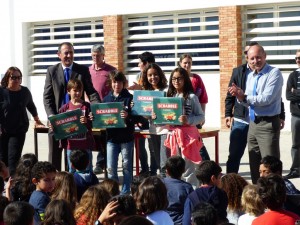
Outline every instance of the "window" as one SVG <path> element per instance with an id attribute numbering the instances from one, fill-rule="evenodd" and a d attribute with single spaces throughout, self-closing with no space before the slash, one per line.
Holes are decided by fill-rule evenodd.
<path id="1" fill-rule="evenodd" d="M 156 15 L 131 15 L 124 18 L 124 54 L 126 74 L 131 75 L 139 73 L 138 62 L 138 55 L 146 51 L 152 52 L 155 56 L 156 61 L 162 68 L 164 72 L 169 73 L 176 67 L 180 56 L 184 53 L 188 53 L 192 55 L 193 59 L 193 71 L 197 72 L 204 71 L 219 71 L 219 30 L 218 11 L 215 9 L 208 11 L 181 12 Z"/>
<path id="2" fill-rule="evenodd" d="M 270 65 L 280 68 L 283 71 L 289 71 L 294 70 L 296 66 L 294 58 L 296 50 L 299 49 L 300 43 L 300 3 L 295 3 L 292 5 L 272 5 L 272 7 L 252 6 L 245 7 L 244 20 L 244 44 L 250 41 L 256 41 L 264 47 L 267 53 L 267 60 Z"/>
<path id="3" fill-rule="evenodd" d="M 75 56 L 74 60 L 78 63 L 88 66 L 91 64 L 91 58 L 90 53 L 92 45 L 98 43 L 103 44 L 104 40 L 103 35 L 103 25 L 102 20 L 92 18 L 88 19 L 63 21 L 52 21 L 48 23 L 33 23 L 31 27 L 31 59 L 29 62 L 29 68 L 31 68 L 31 74 L 36 75 L 41 74 L 45 74 L 48 67 L 59 62 L 57 54 L 58 45 L 63 42 L 66 41 L 73 43 L 75 52 Z"/>

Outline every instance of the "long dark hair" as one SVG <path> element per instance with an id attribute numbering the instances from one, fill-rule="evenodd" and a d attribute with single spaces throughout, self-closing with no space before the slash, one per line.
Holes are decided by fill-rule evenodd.
<path id="1" fill-rule="evenodd" d="M 147 71 L 152 68 L 156 70 L 157 74 L 158 74 L 160 79 L 158 84 L 158 88 L 161 89 L 161 90 L 166 88 L 167 86 L 167 80 L 165 75 L 161 68 L 161 67 L 154 63 L 150 63 L 144 70 L 142 76 L 142 86 L 143 86 L 145 90 L 154 90 L 152 86 L 148 81 L 147 76 Z"/>
<path id="2" fill-rule="evenodd" d="M 171 73 L 169 81 L 169 87 L 167 93 L 167 97 L 174 97 L 177 92 L 173 84 L 172 85 L 172 80 L 174 73 L 178 72 L 178 73 L 182 75 L 184 80 L 183 93 L 184 100 L 185 99 L 187 99 L 190 93 L 193 93 L 193 89 L 192 85 L 188 72 L 184 69 L 180 67 L 174 69 Z"/>

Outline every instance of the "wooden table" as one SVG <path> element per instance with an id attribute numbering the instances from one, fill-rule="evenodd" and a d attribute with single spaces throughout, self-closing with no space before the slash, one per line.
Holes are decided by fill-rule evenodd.
<path id="1" fill-rule="evenodd" d="M 218 165 L 219 163 L 219 129 L 208 128 L 206 129 L 199 129 L 199 132 L 202 138 L 205 138 L 214 137 L 215 141 L 215 161 Z M 150 135 L 148 131 L 136 131 L 134 134 L 135 138 L 134 140 L 135 144 L 136 152 L 135 150 L 136 156 L 136 175 L 139 175 L 139 139 L 142 138 L 149 138 L 150 136 Z"/>
<path id="2" fill-rule="evenodd" d="M 219 164 L 219 131 L 221 130 L 217 129 L 208 128 L 206 129 L 199 129 L 199 132 L 202 138 L 205 138 L 214 137 L 215 141 L 215 162 Z M 150 136 L 149 132 L 147 131 L 135 131 L 134 136 L 134 141 L 136 152 L 135 150 L 136 168 L 136 175 L 139 175 L 139 139 L 142 138 L 149 138 Z M 48 127 L 44 127 L 46 128 L 34 128 L 34 151 L 38 159 L 38 134 L 41 133 L 48 133 Z M 98 135 L 101 131 L 101 129 L 93 129 L 93 135 Z M 107 172 L 105 169 L 105 176 L 107 176 Z"/>

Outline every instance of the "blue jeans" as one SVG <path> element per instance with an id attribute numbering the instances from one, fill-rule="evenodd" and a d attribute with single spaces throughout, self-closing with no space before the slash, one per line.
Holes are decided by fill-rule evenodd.
<path id="1" fill-rule="evenodd" d="M 244 153 L 247 143 L 247 138 L 249 126 L 248 124 L 242 123 L 237 121 L 233 121 L 233 122 L 230 134 L 229 154 L 227 163 L 226 164 L 227 168 L 226 172 L 229 173 L 238 173 L 241 159 Z"/>
<path id="2" fill-rule="evenodd" d="M 72 150 L 68 149 L 67 152 L 67 159 L 69 171 L 71 173 L 75 173 L 76 169 L 75 171 L 75 168 L 73 168 L 70 160 L 70 157 Z M 87 167 L 87 170 L 91 172 L 93 172 L 93 168 L 92 163 L 93 159 L 92 152 L 91 150 L 85 150 L 88 152 L 89 158 L 89 163 Z"/>
<path id="3" fill-rule="evenodd" d="M 134 143 L 133 141 L 126 143 L 121 143 L 119 144 L 108 141 L 107 144 L 107 164 L 108 178 L 113 179 L 119 182 L 118 175 L 118 157 L 121 152 L 122 157 L 123 179 L 123 183 L 122 187 L 121 194 L 130 194 L 130 186 L 132 181 L 133 165 L 133 157 Z"/>

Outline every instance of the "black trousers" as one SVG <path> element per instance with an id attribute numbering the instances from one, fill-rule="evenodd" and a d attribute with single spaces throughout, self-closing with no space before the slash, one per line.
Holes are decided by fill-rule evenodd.
<path id="1" fill-rule="evenodd" d="M 27 133 L 23 133 L 11 134 L 3 132 L 1 136 L 0 161 L 1 160 L 2 161 L 8 166 L 9 170 L 11 176 L 14 175 L 16 170 L 17 164 L 22 154 L 22 150 L 24 145 L 26 134 Z"/>
<path id="2" fill-rule="evenodd" d="M 63 149 L 59 147 L 59 141 L 57 141 L 54 137 L 54 136 L 53 132 L 49 132 L 48 135 L 48 143 L 49 147 L 48 158 L 49 162 L 51 162 L 55 167 L 58 171 L 61 171 L 61 165 L 62 155 Z M 66 158 L 65 156 L 64 158 Z"/>

